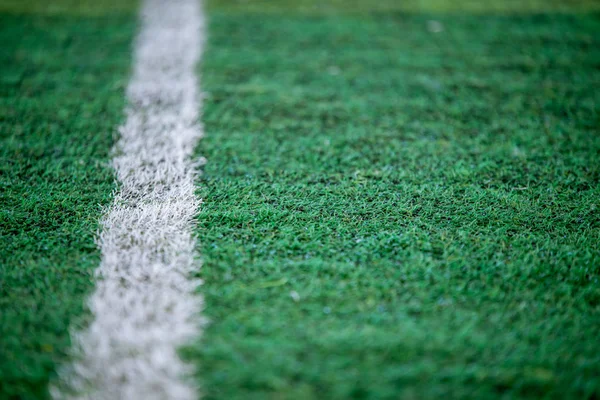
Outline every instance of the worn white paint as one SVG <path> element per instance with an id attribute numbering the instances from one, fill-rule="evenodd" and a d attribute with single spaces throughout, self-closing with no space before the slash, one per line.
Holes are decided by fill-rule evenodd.
<path id="1" fill-rule="evenodd" d="M 114 149 L 113 163 L 119 186 L 112 204 L 103 217 L 98 242 L 102 255 L 101 265 L 97 271 L 97 286 L 89 302 L 93 320 L 86 330 L 75 334 L 75 362 L 61 373 L 63 381 L 51 388 L 55 398 L 99 399 L 113 400 L 198 399 L 198 390 L 189 378 L 194 369 L 178 357 L 177 349 L 200 335 L 202 299 L 196 292 L 199 281 L 191 276 L 200 268 L 195 249 L 194 218 L 201 201 L 194 193 L 197 162 L 192 160 L 194 149 L 203 132 L 199 123 L 200 97 L 195 70 L 203 44 L 203 18 L 198 0 L 147 0 L 143 3 L 141 29 L 135 47 L 133 75 L 127 90 L 128 107 L 126 111 L 126 121 L 120 129 L 120 138 Z"/>

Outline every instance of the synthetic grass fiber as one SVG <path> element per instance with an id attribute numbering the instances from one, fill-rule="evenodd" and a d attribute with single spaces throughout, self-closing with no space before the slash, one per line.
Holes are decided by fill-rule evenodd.
<path id="1" fill-rule="evenodd" d="M 206 399 L 389 399 L 466 398 L 598 398 L 600 394 L 600 305 L 599 136 L 600 17 L 592 11 L 598 3 L 529 2 L 530 8 L 500 10 L 503 3 L 479 2 L 477 13 L 460 5 L 437 10 L 435 2 L 421 2 L 412 9 L 381 12 L 375 2 L 357 2 L 357 9 L 326 1 L 323 12 L 305 12 L 294 3 L 278 2 L 263 13 L 251 3 L 214 1 L 210 3 L 209 46 L 201 68 L 206 136 L 198 152 L 208 159 L 199 191 L 204 201 L 199 220 L 206 314 L 212 320 L 203 339 L 185 353 L 197 361 Z"/>
<path id="2" fill-rule="evenodd" d="M 293 14 L 299 13 L 318 14 L 354 14 L 386 11 L 424 13 L 451 13 L 455 14 L 470 13 L 477 13 L 488 14 L 492 13 L 513 14 L 554 12 L 567 13 L 586 13 L 600 11 L 600 2 L 596 0 L 508 0 L 491 1 L 471 0 L 381 0 L 377 1 L 357 0 L 299 0 L 293 1 L 285 0 L 281 1 L 263 0 L 207 0 L 208 5 L 212 11 L 222 11 L 226 13 L 262 13 Z M 116 0 L 102 0 L 106 2 L 118 1 Z M 38 2 L 42 0 L 28 0 Z"/>
<path id="3" fill-rule="evenodd" d="M 275 399 L 596 398 L 600 397 L 600 225 L 597 202 L 600 197 L 600 91 L 600 19 L 598 1 L 455 1 L 261 1 L 214 0 L 209 3 L 209 45 L 201 70 L 206 137 L 197 152 L 209 159 L 197 193 L 205 200 L 198 218 L 205 312 L 212 321 L 204 337 L 185 351 L 186 358 L 197 363 L 205 399 Z M 93 270 L 101 263 L 94 239 L 102 211 L 115 187 L 108 161 L 116 128 L 123 121 L 124 89 L 128 79 L 137 8 L 134 1 L 0 0 L 0 383 L 0 399 L 36 399 L 48 397 L 47 387 L 60 363 L 68 362 L 69 327 L 84 327 L 88 320 L 83 303 L 94 285 Z"/>
<path id="4" fill-rule="evenodd" d="M 48 382 L 55 374 L 57 363 L 63 362 L 70 346 L 68 328 L 85 322 L 84 299 L 93 285 L 93 271 L 100 262 L 94 239 L 102 209 L 110 200 L 114 179 L 108 164 L 108 156 L 116 129 L 123 116 L 123 90 L 129 74 L 130 45 L 135 29 L 135 15 L 115 15 L 112 9 L 105 10 L 110 16 L 97 15 L 93 17 L 34 14 L 28 4 L 34 2 L 20 2 L 21 9 L 13 5 L 11 12 L 0 15 L 0 185 L 0 399 L 40 399 L 48 397 Z M 45 5 L 60 7 L 65 4 L 53 0 Z M 81 7 L 92 1 L 81 1 Z"/>

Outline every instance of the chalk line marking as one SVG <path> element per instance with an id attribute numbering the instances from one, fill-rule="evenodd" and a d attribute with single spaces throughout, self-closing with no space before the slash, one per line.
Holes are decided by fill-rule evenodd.
<path id="1" fill-rule="evenodd" d="M 114 147 L 113 164 L 119 184 L 112 203 L 101 221 L 101 230 L 98 241 L 102 256 L 101 265 L 97 271 L 98 283 L 89 303 L 94 320 L 86 330 L 73 335 L 76 359 L 62 376 L 66 381 L 51 388 L 54 398 L 129 400 L 145 399 L 198 399 L 198 388 L 185 377 L 193 373 L 193 368 L 178 357 L 177 349 L 200 335 L 202 298 L 195 292 L 200 282 L 189 277 L 200 268 L 195 251 L 194 218 L 201 201 L 194 194 L 194 182 L 198 163 L 191 160 L 196 143 L 203 134 L 199 121 L 200 97 L 195 70 L 203 45 L 203 16 L 198 0 L 144 0 L 141 13 L 142 26 L 135 45 L 133 76 L 127 89 L 126 121 L 120 129 L 120 138 Z"/>

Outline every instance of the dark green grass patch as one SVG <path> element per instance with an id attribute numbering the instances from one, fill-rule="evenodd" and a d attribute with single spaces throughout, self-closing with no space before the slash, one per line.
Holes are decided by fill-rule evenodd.
<path id="1" fill-rule="evenodd" d="M 137 14 L 139 0 L 0 0 L 0 13 L 9 14 L 28 14 L 66 16 L 96 16 L 119 15 L 124 16 Z"/>
<path id="2" fill-rule="evenodd" d="M 375 13 L 359 15 L 299 16 L 291 13 L 235 15 L 213 11 L 210 22 L 210 42 L 202 67 L 206 137 L 198 150 L 208 159 L 200 191 L 205 202 L 199 217 L 206 313 L 212 321 L 202 341 L 188 353 L 198 364 L 206 399 L 327 399 L 520 398 L 597 398 L 600 394 L 600 170 L 599 93 L 600 75 L 599 15 L 538 14 L 514 16 Z"/>
<path id="3" fill-rule="evenodd" d="M 82 322 L 84 298 L 93 285 L 93 270 L 98 266 L 99 256 L 94 241 L 102 206 L 108 204 L 114 185 L 108 159 L 114 133 L 123 113 L 123 90 L 127 80 L 131 50 L 130 44 L 135 28 L 135 16 L 84 18 L 0 15 L 0 183 L 0 399 L 36 399 L 48 397 L 47 386 L 59 361 L 64 361 L 69 345 L 68 328 L 77 321 Z"/>

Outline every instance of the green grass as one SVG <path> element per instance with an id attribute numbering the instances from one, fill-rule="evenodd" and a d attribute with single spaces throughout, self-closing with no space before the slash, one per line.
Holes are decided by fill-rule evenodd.
<path id="1" fill-rule="evenodd" d="M 206 314 L 212 321 L 202 340 L 186 352 L 197 364 L 206 399 L 273 399 L 596 398 L 600 397 L 600 163 L 600 90 L 600 15 L 555 13 L 557 7 L 536 5 L 531 13 L 497 15 L 496 8 L 474 14 L 455 9 L 450 14 L 434 12 L 436 2 L 421 2 L 424 12 L 368 12 L 352 14 L 304 14 L 284 1 L 262 13 L 255 7 L 216 1 L 211 4 L 209 45 L 201 68 L 203 89 L 208 93 L 204 107 L 205 137 L 198 152 L 209 158 L 199 190 L 205 201 L 199 217 Z"/>
<path id="2" fill-rule="evenodd" d="M 0 14 L 18 14 L 43 15 L 93 17 L 120 16 L 131 16 L 137 14 L 139 0 L 0 0 Z"/>
<path id="3" fill-rule="evenodd" d="M 209 47 L 201 66 L 206 134 L 198 152 L 208 158 L 199 191 L 205 202 L 198 219 L 206 314 L 212 321 L 201 340 L 185 352 L 196 363 L 206 399 L 277 399 L 600 398 L 600 213 L 600 115 L 600 18 L 598 1 L 480 1 L 324 2 L 316 10 L 312 0 L 285 2 L 214 0 L 209 5 Z M 107 162 L 116 126 L 121 123 L 136 19 L 134 1 L 5 0 L 0 3 L 0 385 L 0 399 L 43 399 L 59 364 L 68 360 L 68 329 L 86 324 L 85 300 L 100 258 L 93 240 L 101 212 L 115 187 Z"/>
<path id="4" fill-rule="evenodd" d="M 114 184 L 108 161 L 114 133 L 122 117 L 124 102 L 123 91 L 129 73 L 130 43 L 135 30 L 135 15 L 82 17 L 57 15 L 52 16 L 36 15 L 22 2 L 22 9 L 0 15 L 0 196 L 0 399 L 39 399 L 48 397 L 47 386 L 59 363 L 65 360 L 69 345 L 68 328 L 85 322 L 84 299 L 93 285 L 93 271 L 100 262 L 94 239 L 102 207 L 108 203 Z M 65 5 L 59 1 L 52 1 L 47 6 Z"/>
<path id="5" fill-rule="evenodd" d="M 498 1 L 464 0 L 382 0 L 375 1 L 361 0 L 297 0 L 293 1 L 255 0 L 207 0 L 208 6 L 212 12 L 217 10 L 229 13 L 236 12 L 249 13 L 299 13 L 318 14 L 339 13 L 352 14 L 377 11 L 398 11 L 415 13 L 432 12 L 469 14 L 473 13 L 482 14 L 498 13 L 503 14 L 521 14 L 546 12 L 577 13 L 596 11 L 600 11 L 600 1 L 596 0 L 502 0 Z M 28 0 L 37 2 L 42 0 Z"/>

